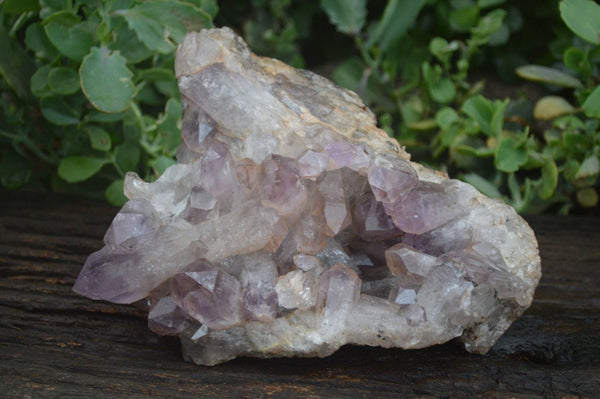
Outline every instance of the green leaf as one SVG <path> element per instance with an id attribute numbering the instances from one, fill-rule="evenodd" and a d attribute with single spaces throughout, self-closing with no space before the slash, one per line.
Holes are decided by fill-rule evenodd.
<path id="1" fill-rule="evenodd" d="M 366 20 L 367 11 L 366 6 L 366 0 L 321 0 L 320 3 L 321 7 L 328 16 L 331 23 L 336 26 L 337 30 L 343 33 L 352 34 L 356 34 L 360 32 Z"/>
<path id="2" fill-rule="evenodd" d="M 135 145 L 131 143 L 126 142 L 118 146 L 115 151 L 115 160 L 122 172 L 132 171 L 136 169 L 139 162 L 140 156 L 140 148 Z"/>
<path id="3" fill-rule="evenodd" d="M 219 9 L 217 0 L 200 0 L 196 2 L 199 3 L 199 8 L 205 12 L 211 19 L 217 16 Z"/>
<path id="4" fill-rule="evenodd" d="M 140 41 L 144 43 L 150 50 L 165 54 L 171 53 L 175 48 L 176 44 L 180 43 L 188 30 L 193 31 L 212 26 L 212 18 L 206 11 L 187 2 L 175 1 L 148 0 L 129 9 L 118 10 L 114 14 L 123 16 L 131 29 L 135 32 Z"/>
<path id="5" fill-rule="evenodd" d="M 448 78 L 441 77 L 442 73 L 441 67 L 439 65 L 431 66 L 427 63 L 424 63 L 422 67 L 422 72 L 430 95 L 435 101 L 441 104 L 446 104 L 452 101 L 456 94 L 456 89 L 452 81 Z"/>
<path id="6" fill-rule="evenodd" d="M 58 53 L 57 49 L 55 48 L 49 40 L 41 24 L 36 22 L 29 25 L 26 31 L 25 38 L 25 42 L 28 48 L 35 52 L 37 57 L 40 58 L 53 59 Z"/>
<path id="7" fill-rule="evenodd" d="M 173 165 L 176 163 L 174 159 L 168 157 L 162 156 L 158 157 L 158 158 L 151 161 L 150 164 L 154 170 L 157 176 L 160 176 L 168 167 Z"/>
<path id="8" fill-rule="evenodd" d="M 568 114 L 573 112 L 574 110 L 573 106 L 566 100 L 562 97 L 558 96 L 545 96 L 536 102 L 534 109 L 534 118 L 541 120 L 550 120 L 563 115 Z"/>
<path id="9" fill-rule="evenodd" d="M 74 183 L 84 181 L 96 174 L 108 161 L 105 159 L 94 158 L 86 156 L 71 156 L 62 159 L 57 170 L 59 176 L 66 181 L 70 183 Z"/>
<path id="10" fill-rule="evenodd" d="M 432 119 L 426 119 L 422 120 L 413 122 L 406 122 L 405 125 L 411 129 L 416 130 L 422 131 L 431 130 L 437 127 L 438 126 L 436 120 Z"/>
<path id="11" fill-rule="evenodd" d="M 479 8 L 476 6 L 469 6 L 467 7 L 460 8 L 452 11 L 449 16 L 449 20 L 451 28 L 456 31 L 463 32 L 469 31 L 477 22 L 479 18 Z"/>
<path id="12" fill-rule="evenodd" d="M 439 139 L 444 148 L 450 147 L 454 144 L 455 140 L 460 140 L 459 138 L 465 134 L 459 126 L 459 125 L 454 124 L 443 130 L 439 135 Z"/>
<path id="13" fill-rule="evenodd" d="M 364 68 L 362 62 L 357 58 L 352 58 L 343 62 L 334 70 L 333 75 L 334 80 L 337 84 L 350 90 L 357 91 L 359 85 L 361 80 Z"/>
<path id="14" fill-rule="evenodd" d="M 442 130 L 446 130 L 454 123 L 459 120 L 459 116 L 457 112 L 452 108 L 448 107 L 444 107 L 437 112 L 435 118 L 438 125 Z"/>
<path id="15" fill-rule="evenodd" d="M 75 109 L 65 102 L 61 97 L 49 96 L 41 98 L 40 105 L 42 113 L 47 120 L 59 126 L 75 125 L 79 122 L 80 116 L 79 111 Z"/>
<path id="16" fill-rule="evenodd" d="M 597 191 L 593 188 L 587 187 L 577 191 L 577 198 L 578 202 L 582 207 L 587 208 L 593 208 L 598 204 L 599 198 Z"/>
<path id="17" fill-rule="evenodd" d="M 541 171 L 541 183 L 538 188 L 538 192 L 541 199 L 549 199 L 553 194 L 557 186 L 558 180 L 558 170 L 556 164 L 552 158 L 546 158 Z"/>
<path id="18" fill-rule="evenodd" d="M 559 5 L 561 17 L 570 30 L 583 39 L 591 43 L 596 44 L 600 44 L 600 6 L 593 1 L 589 0 L 562 0 Z"/>
<path id="19" fill-rule="evenodd" d="M 86 130 L 90 139 L 90 143 L 92 148 L 96 150 L 102 151 L 106 151 L 110 150 L 111 146 L 111 139 L 109 134 L 103 129 L 99 127 L 92 125 L 86 126 Z"/>
<path id="20" fill-rule="evenodd" d="M 593 155 L 584 160 L 577 171 L 574 177 L 576 179 L 586 179 L 586 178 L 598 175 L 600 172 L 600 161 L 597 156 Z"/>
<path id="21" fill-rule="evenodd" d="M 156 89 L 162 94 L 167 97 L 174 97 L 178 96 L 178 90 L 176 78 L 172 69 L 160 68 L 151 68 L 145 70 L 139 71 L 139 73 L 136 80 L 147 82 L 153 82 Z M 164 99 L 161 99 L 162 103 L 164 103 Z"/>
<path id="22" fill-rule="evenodd" d="M 150 69 L 138 70 L 138 79 L 140 80 L 153 82 L 156 81 L 167 81 L 176 79 L 173 70 L 165 68 L 148 68 Z"/>
<path id="23" fill-rule="evenodd" d="M 40 6 L 37 0 L 5 0 L 3 6 L 3 10 L 11 14 L 18 14 L 29 11 L 34 11 L 39 10 Z"/>
<path id="24" fill-rule="evenodd" d="M 154 54 L 152 50 L 147 47 L 143 42 L 139 40 L 135 32 L 131 29 L 123 18 L 114 18 L 113 35 L 113 39 L 108 45 L 111 50 L 120 52 L 130 63 L 135 64 L 144 60 L 150 57 Z"/>
<path id="25" fill-rule="evenodd" d="M 46 18 L 62 10 L 65 4 L 64 0 L 38 0 L 41 7 L 40 14 L 40 18 Z"/>
<path id="26" fill-rule="evenodd" d="M 81 85 L 84 93 L 91 103 L 99 110 L 110 113 L 120 112 L 128 108 L 132 100 L 136 94 L 136 89 L 131 79 L 134 74 L 126 67 L 126 59 L 117 52 L 113 53 L 109 52 L 107 48 L 103 48 L 93 47 L 89 55 L 84 58 L 79 71 L 81 80 Z"/>
<path id="27" fill-rule="evenodd" d="M 65 67 L 56 67 L 49 72 L 48 79 L 48 85 L 52 91 L 58 94 L 67 95 L 72 94 L 80 90 L 80 82 L 78 74 L 72 69 Z"/>
<path id="28" fill-rule="evenodd" d="M 445 39 L 440 37 L 436 37 L 431 40 L 429 47 L 429 51 L 437 58 L 444 63 L 448 63 L 453 52 L 459 49 L 460 45 L 458 41 L 453 41 L 449 42 Z"/>
<path id="29" fill-rule="evenodd" d="M 468 115 L 476 121 L 482 129 L 488 128 L 486 134 L 490 135 L 489 126 L 491 119 L 492 121 L 493 113 L 492 104 L 486 99 L 482 96 L 478 95 L 470 98 L 463 104 L 462 109 L 463 112 Z"/>
<path id="30" fill-rule="evenodd" d="M 519 184 L 514 173 L 510 173 L 507 180 L 507 183 L 511 197 L 513 201 L 513 203 L 520 203 L 522 200 L 520 185 Z"/>
<path id="31" fill-rule="evenodd" d="M 482 132 L 489 136 L 494 136 L 499 137 L 502 133 L 504 117 L 504 112 L 509 102 L 508 100 L 491 102 L 480 95 L 471 97 L 463 104 L 462 111 L 464 112 L 477 122 Z"/>
<path id="32" fill-rule="evenodd" d="M 594 118 L 600 118 L 600 86 L 597 86 L 587 98 L 582 106 L 585 113 L 587 117 Z"/>
<path id="33" fill-rule="evenodd" d="M 521 146 L 517 146 L 514 140 L 510 138 L 505 138 L 500 141 L 495 154 L 495 165 L 498 170 L 505 172 L 515 172 L 526 162 L 528 157 L 527 150 Z"/>
<path id="34" fill-rule="evenodd" d="M 578 88 L 583 86 L 579 80 L 559 70 L 539 65 L 524 65 L 516 69 L 516 74 L 521 77 L 533 81 L 547 83 L 570 88 Z"/>
<path id="35" fill-rule="evenodd" d="M 506 2 L 506 0 L 478 0 L 477 2 L 477 6 L 480 8 L 488 8 L 497 6 Z"/>
<path id="36" fill-rule="evenodd" d="M 80 62 L 88 52 L 94 41 L 94 35 L 90 30 L 90 24 L 85 22 L 72 25 L 72 21 L 62 20 L 56 20 L 54 19 L 44 25 L 45 31 L 51 43 L 57 48 L 59 52 L 73 61 Z"/>
<path id="37" fill-rule="evenodd" d="M 501 9 L 497 9 L 490 12 L 478 20 L 477 26 L 472 30 L 473 38 L 478 44 L 483 42 L 484 43 L 489 41 L 491 35 L 495 33 L 502 28 L 504 19 L 506 16 L 506 11 Z"/>
<path id="38" fill-rule="evenodd" d="M 17 43 L 1 25 L 0 27 L 0 77 L 3 77 L 6 82 L 12 88 L 19 98 L 26 100 L 32 99 L 29 86 L 31 77 L 35 69 L 34 62 L 29 56 L 22 46 Z"/>
<path id="39" fill-rule="evenodd" d="M 105 191 L 105 196 L 111 205 L 119 207 L 123 205 L 127 202 L 127 198 L 123 192 L 123 185 L 124 181 L 121 179 L 112 182 Z"/>
<path id="40" fill-rule="evenodd" d="M 99 111 L 93 109 L 87 116 L 87 120 L 93 122 L 106 123 L 115 122 L 123 119 L 127 112 L 113 113 L 107 113 Z"/>
<path id="41" fill-rule="evenodd" d="M 0 162 L 0 182 L 2 186 L 8 189 L 16 189 L 22 186 L 28 182 L 31 176 L 31 166 L 28 160 L 11 150 L 9 150 L 4 156 Z"/>
<path id="42" fill-rule="evenodd" d="M 432 97 L 435 101 L 441 104 L 446 104 L 452 101 L 455 97 L 456 93 L 456 89 L 452 81 L 448 78 L 442 78 L 434 85 L 429 85 L 429 90 Z"/>
<path id="43" fill-rule="evenodd" d="M 30 84 L 31 92 L 37 97 L 41 97 L 50 94 L 50 89 L 48 86 L 48 77 L 51 70 L 52 69 L 50 65 L 44 65 L 35 72 L 31 77 Z"/>
<path id="44" fill-rule="evenodd" d="M 563 61 L 568 68 L 578 72 L 582 70 L 582 65 L 586 57 L 582 49 L 575 47 L 569 47 L 563 54 Z"/>
<path id="45" fill-rule="evenodd" d="M 168 99 L 165 109 L 165 113 L 157 121 L 157 127 L 159 132 L 162 136 L 165 149 L 170 153 L 174 152 L 177 148 L 181 141 L 181 128 L 179 125 L 182 113 L 182 107 L 180 102 L 174 99 Z"/>
<path id="46" fill-rule="evenodd" d="M 407 31 L 416 19 L 420 11 L 425 4 L 425 0 L 389 0 L 385 8 L 381 19 L 376 26 L 366 45 L 367 48 L 377 45 L 382 52 L 388 50 L 391 46 L 405 35 Z"/>
<path id="47" fill-rule="evenodd" d="M 483 194 L 491 198 L 501 198 L 502 196 L 500 192 L 496 186 L 478 174 L 474 173 L 470 173 L 462 176 L 462 180 L 463 180 L 472 185 Z"/>
<path id="48" fill-rule="evenodd" d="M 493 47 L 496 46 L 500 46 L 505 44 L 508 42 L 510 35 L 509 29 L 507 25 L 501 25 L 500 27 L 489 35 L 487 42 L 488 45 Z"/>

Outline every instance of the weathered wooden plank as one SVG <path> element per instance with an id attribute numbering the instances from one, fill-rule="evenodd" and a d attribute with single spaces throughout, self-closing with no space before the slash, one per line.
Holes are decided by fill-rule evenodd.
<path id="1" fill-rule="evenodd" d="M 92 301 L 72 293 L 71 287 L 87 255 L 101 246 L 101 239 L 116 210 L 96 201 L 53 194 L 0 192 L 0 384 L 3 397 L 181 397 L 292 398 L 296 397 L 379 398 L 404 396 L 415 397 L 490 397 L 551 398 L 600 397 L 600 220 L 569 217 L 538 216 L 529 218 L 540 242 L 544 274 L 532 307 L 516 322 L 487 355 L 470 355 L 454 342 L 426 349 L 410 351 L 373 348 L 347 347 L 326 359 L 239 359 L 214 367 L 202 367 L 183 362 L 177 339 L 157 336 L 148 330 L 143 312 L 133 307 Z"/>

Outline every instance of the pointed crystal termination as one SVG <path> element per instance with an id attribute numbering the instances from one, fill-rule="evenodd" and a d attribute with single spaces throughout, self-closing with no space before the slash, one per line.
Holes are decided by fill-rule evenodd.
<path id="1" fill-rule="evenodd" d="M 175 67 L 184 108 L 178 164 L 169 167 L 157 181 L 148 184 L 131 172 L 125 179 L 125 192 L 130 201 L 119 211 L 104 238 L 105 247 L 89 256 L 73 289 L 91 298 L 127 303 L 149 298 L 148 326 L 159 335 L 180 335 L 186 359 L 210 366 L 241 356 L 327 356 L 345 344 L 377 345 L 386 347 L 421 348 L 459 338 L 470 352 L 485 353 L 511 324 L 529 306 L 541 274 L 537 243 L 531 229 L 509 206 L 481 195 L 471 186 L 414 163 L 400 145 L 377 127 L 373 116 L 356 95 L 310 72 L 296 70 L 278 61 L 255 56 L 229 28 L 190 33 L 178 49 Z"/>

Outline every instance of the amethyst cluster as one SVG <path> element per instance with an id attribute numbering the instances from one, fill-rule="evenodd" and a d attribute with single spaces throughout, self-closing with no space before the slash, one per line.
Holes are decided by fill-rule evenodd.
<path id="1" fill-rule="evenodd" d="M 398 143 L 376 127 L 374 118 L 355 94 L 340 88 L 320 76 L 251 54 L 244 42 L 229 29 L 223 28 L 188 34 L 178 50 L 175 68 L 185 109 L 177 164 L 171 167 L 156 181 L 148 184 L 131 172 L 125 180 L 125 193 L 129 200 L 116 216 L 104 238 L 105 247 L 89 257 L 73 289 L 87 297 L 122 303 L 142 301 L 149 306 L 148 325 L 157 334 L 181 336 L 185 357 L 199 364 L 212 365 L 240 356 L 327 356 L 346 343 L 408 348 L 426 347 L 458 337 L 469 351 L 484 353 L 530 304 L 540 275 L 540 262 L 533 232 L 511 207 L 480 195 L 473 187 L 412 162 Z"/>

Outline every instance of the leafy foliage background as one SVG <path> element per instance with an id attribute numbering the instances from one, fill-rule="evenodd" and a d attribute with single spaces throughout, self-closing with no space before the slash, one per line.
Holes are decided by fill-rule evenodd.
<path id="1" fill-rule="evenodd" d="M 103 197 L 117 206 L 125 200 L 121 190 L 125 173 L 132 170 L 151 181 L 173 163 L 179 141 L 182 108 L 173 72 L 174 50 L 188 30 L 229 25 L 242 35 L 256 53 L 279 58 L 293 66 L 312 69 L 357 92 L 378 116 L 380 126 L 406 146 L 414 159 L 469 182 L 489 196 L 501 198 L 521 212 L 598 213 L 598 190 L 600 186 L 600 5 L 590 0 L 531 2 L 503 0 L 339 0 L 302 1 L 298 0 L 0 0 L 0 184 L 7 189 L 26 188 L 49 189 Z"/>

